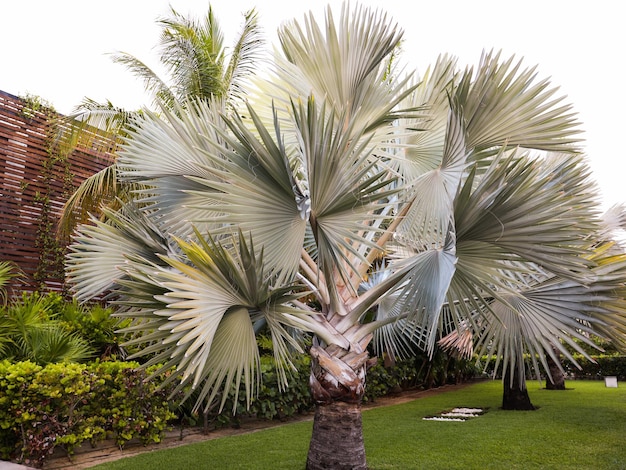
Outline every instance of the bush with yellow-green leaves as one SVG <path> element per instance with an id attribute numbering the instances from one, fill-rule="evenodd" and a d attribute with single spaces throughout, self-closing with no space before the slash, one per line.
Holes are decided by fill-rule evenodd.
<path id="1" fill-rule="evenodd" d="M 130 362 L 95 362 L 90 364 L 58 363 L 41 366 L 29 361 L 13 363 L 4 360 L 0 364 L 0 457 L 33 466 L 41 466 L 47 457 L 57 448 L 62 448 L 70 455 L 77 446 L 87 442 L 93 444 L 106 438 L 113 438 L 120 446 L 132 439 L 138 439 L 145 444 L 160 441 L 168 424 L 175 416 L 170 409 L 168 400 L 169 390 L 158 388 L 158 383 L 145 380 L 149 371 L 137 369 L 138 364 Z"/>

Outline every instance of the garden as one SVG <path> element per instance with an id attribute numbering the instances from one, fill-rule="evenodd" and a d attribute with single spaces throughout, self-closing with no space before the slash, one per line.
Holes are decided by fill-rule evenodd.
<path id="1" fill-rule="evenodd" d="M 200 21 L 175 12 L 161 20 L 160 60 L 169 77 L 163 80 L 138 59 L 122 52 L 113 58 L 144 81 L 155 108 L 129 111 L 87 99 L 70 118 L 59 119 L 37 100 L 12 100 L 1 126 L 12 133 L 0 164 L 17 182 L 2 186 L 13 211 L 0 232 L 16 262 L 0 263 L 0 290 L 14 279 L 29 278 L 22 292 L 12 283 L 0 311 L 0 457 L 38 468 L 60 453 L 69 461 L 81 449 L 108 441 L 122 449 L 132 444 L 153 445 L 172 432 L 192 427 L 208 433 L 254 420 L 288 420 L 311 413 L 313 422 L 293 423 L 256 434 L 209 441 L 105 464 L 147 468 L 197 466 L 216 467 L 363 470 L 370 468 L 448 468 L 557 467 L 610 468 L 624 461 L 614 444 L 623 434 L 623 387 L 603 387 L 603 376 L 624 380 L 626 340 L 626 250 L 616 234 L 626 227 L 626 209 L 618 205 L 605 214 L 598 212 L 598 192 L 579 144 L 580 125 L 572 106 L 556 95 L 558 88 L 517 59 L 486 50 L 476 67 L 459 67 L 455 58 L 443 55 L 421 78 L 401 62 L 402 29 L 380 10 L 345 4 L 339 13 L 284 24 L 269 73 L 256 73 L 265 57 L 255 10 L 245 13 L 242 31 L 232 50 L 226 47 L 212 7 Z M 362 408 L 387 396 L 489 378 L 469 387 L 394 407 Z M 110 159 L 100 161 L 103 168 L 80 179 L 72 155 L 80 145 L 83 157 L 104 143 Z M 34 149 L 18 126 L 48 125 L 37 133 L 37 154 L 16 164 L 14 156 Z M 40 160 L 39 174 L 28 182 L 20 170 Z M 20 273 L 14 264 L 26 258 L 31 270 Z M 551 390 L 533 389 L 534 377 Z M 80 140 L 90 126 L 99 130 Z M 583 441 L 595 448 L 575 450 Z"/>
<path id="2" fill-rule="evenodd" d="M 179 405 L 183 394 L 172 394 L 175 386 L 163 384 L 168 376 L 147 380 L 156 367 L 141 369 L 139 363 L 123 359 L 133 350 L 122 346 L 118 331 L 124 324 L 112 315 L 112 310 L 98 305 L 86 306 L 55 293 L 25 293 L 19 298 L 13 299 L 0 309 L 0 455 L 3 460 L 12 460 L 32 466 L 43 466 L 53 455 L 71 458 L 78 447 L 96 447 L 101 441 L 112 440 L 121 449 L 129 442 L 146 445 L 161 442 L 167 430 L 195 428 L 207 433 L 227 427 L 237 427 L 242 420 L 280 421 L 309 413 L 313 408 L 308 385 L 310 359 L 305 353 L 292 360 L 299 368 L 287 389 L 281 389 L 271 354 L 271 339 L 259 337 L 263 385 L 251 406 L 246 405 L 243 394 L 230 393 L 223 411 L 215 408 L 203 413 L 194 412 L 191 405 Z M 370 368 L 368 389 L 363 401 L 372 402 L 378 398 L 406 390 L 427 389 L 451 383 L 460 383 L 480 376 L 470 360 L 457 360 L 440 351 L 432 361 L 424 353 L 389 367 L 381 364 Z"/>
<path id="3" fill-rule="evenodd" d="M 426 469 L 438 470 L 457 469 L 541 469 L 560 470 L 564 469 L 615 470 L 624 468 L 626 449 L 623 444 L 626 430 L 626 387 L 606 388 L 602 381 L 571 381 L 565 391 L 547 390 L 538 384 L 529 384 L 531 395 L 539 408 L 534 412 L 505 411 L 500 408 L 501 382 L 487 380 L 459 389 L 412 400 L 407 403 L 368 409 L 363 412 L 365 446 L 368 453 L 368 464 L 372 470 L 395 469 L 401 470 Z M 215 468 L 242 469 L 279 469 L 290 470 L 303 468 L 312 422 L 300 422 L 248 434 L 216 439 L 167 450 L 150 452 L 130 458 L 100 464 L 92 468 L 99 470 L 133 469 L 142 470 L 173 467 L 207 469 Z M 462 422 L 427 421 L 423 418 L 457 406 L 481 408 L 485 413 Z"/>
<path id="4" fill-rule="evenodd" d="M 236 430 L 251 422 L 284 424 L 311 418 L 314 407 L 308 387 L 310 359 L 305 353 L 294 359 L 299 371 L 291 380 L 289 388 L 281 390 L 271 354 L 271 340 L 265 337 L 259 337 L 262 360 L 263 385 L 251 407 L 246 405 L 243 395 L 229 394 L 223 412 L 216 408 L 204 413 L 194 412 L 191 405 L 180 405 L 181 394 L 172 396 L 173 385 L 161 386 L 167 376 L 146 381 L 154 367 L 141 370 L 139 362 L 123 360 L 132 350 L 121 345 L 118 331 L 122 322 L 110 310 L 99 305 L 85 306 L 54 293 L 25 293 L 0 308 L 0 391 L 0 449 L 2 459 L 20 462 L 30 466 L 61 468 L 72 463 L 76 451 L 81 456 L 98 449 L 107 441 L 120 450 L 113 454 L 123 458 L 126 445 L 134 449 L 160 443 L 166 436 L 180 436 L 180 444 L 185 443 L 183 436 L 190 432 L 209 438 L 227 429 Z M 378 364 L 368 371 L 368 385 L 364 399 L 365 409 L 388 403 L 389 397 L 416 396 L 427 390 L 445 390 L 453 384 L 470 384 L 478 380 L 482 384 L 461 391 L 445 392 L 444 397 L 420 398 L 419 412 L 426 418 L 439 411 L 449 410 L 455 406 L 475 407 L 494 414 L 500 407 L 502 383 L 485 379 L 493 374 L 496 360 L 483 358 L 484 368 L 477 368 L 476 358 L 459 360 L 440 350 L 432 359 L 418 351 L 413 358 L 390 365 Z M 596 363 L 577 358 L 583 365 L 583 370 L 567 369 L 567 388 L 560 398 L 539 387 L 536 401 L 545 427 L 554 426 L 554 415 L 542 409 L 548 406 L 559 406 L 560 413 L 575 414 L 583 430 L 587 421 L 598 422 L 599 416 L 612 413 L 608 421 L 617 433 L 624 431 L 624 409 L 626 398 L 621 390 L 605 390 L 602 378 L 607 375 L 626 380 L 626 359 L 603 343 L 609 354 L 594 357 Z M 379 436 L 370 438 L 374 447 L 383 439 L 387 427 L 406 426 L 399 417 L 406 413 L 417 428 L 422 427 L 414 412 L 403 411 L 385 417 L 385 411 L 365 412 L 365 436 L 368 443 L 368 416 L 375 415 L 384 422 L 373 421 L 372 428 Z M 192 459 L 196 452 L 220 455 L 219 444 L 207 443 L 206 451 L 191 445 L 187 451 L 170 450 L 172 457 L 153 456 L 156 461 L 133 460 L 133 468 L 161 468 L 159 459 Z M 378 468 L 411 468 L 405 460 L 390 456 L 403 454 L 399 449 L 405 446 L 407 455 L 419 460 L 423 457 L 406 443 L 390 450 L 381 450 L 392 466 Z M 290 425 L 284 432 L 301 436 L 294 448 L 304 449 L 311 424 Z M 266 468 L 256 456 L 250 461 L 224 462 L 224 468 Z M 258 442 L 249 444 L 259 449 L 269 449 L 280 431 L 274 430 Z M 531 414 L 507 415 L 506 422 L 534 421 Z M 279 457 L 287 468 L 302 455 Z M 583 402 L 598 404 L 598 408 L 582 407 L 589 416 L 579 414 Z M 449 468 L 449 461 L 439 459 L 439 466 L 425 468 Z M 431 447 L 427 454 L 434 458 L 437 446 Z M 237 455 L 256 455 L 253 450 Z M 120 468 L 111 463 L 101 468 Z M 227 451 L 222 459 L 233 459 Z M 190 456 L 178 457 L 180 451 Z M 533 468 L 520 463 L 520 468 Z M 568 405 L 576 408 L 567 412 Z"/>

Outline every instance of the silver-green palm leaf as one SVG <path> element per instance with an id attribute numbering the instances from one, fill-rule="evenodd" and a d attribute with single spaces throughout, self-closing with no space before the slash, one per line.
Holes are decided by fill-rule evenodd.
<path id="1" fill-rule="evenodd" d="M 196 406 L 210 406 L 221 390 L 221 407 L 232 390 L 237 395 L 241 381 L 245 382 L 248 401 L 254 396 L 253 384 L 258 382 L 259 354 L 254 331 L 261 324 L 266 325 L 275 344 L 276 361 L 281 371 L 284 366 L 292 367 L 289 354 L 292 348 L 302 351 L 301 347 L 290 333 L 290 329 L 317 330 L 310 311 L 297 308 L 291 303 L 302 295 L 302 289 L 296 285 L 277 287 L 273 284 L 279 276 L 264 272 L 263 253 L 254 253 L 254 247 L 246 242 L 242 235 L 227 246 L 211 240 L 204 240 L 197 234 L 200 241 L 189 243 L 179 240 L 180 257 L 162 257 L 167 266 L 158 266 L 147 263 L 143 266 L 136 264 L 128 272 L 131 281 L 120 283 L 118 304 L 128 307 L 120 315 L 136 321 L 125 331 L 134 332 L 149 322 L 151 331 L 135 342 L 146 342 L 150 344 L 136 355 L 154 355 L 147 364 L 162 364 L 157 374 L 176 365 L 176 370 L 167 381 L 181 378 L 177 390 L 187 389 L 189 396 L 195 389 L 199 390 Z M 149 308 L 142 304 L 143 298 L 141 291 L 155 291 L 153 306 Z"/>

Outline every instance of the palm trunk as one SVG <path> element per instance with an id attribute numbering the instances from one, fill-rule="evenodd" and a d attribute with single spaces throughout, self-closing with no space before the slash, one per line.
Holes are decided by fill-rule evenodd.
<path id="1" fill-rule="evenodd" d="M 503 388 L 504 386 L 503 396 L 502 409 L 507 410 L 534 410 L 536 409 L 532 404 L 529 397 L 524 378 L 519 376 L 519 371 L 515 366 L 513 380 L 511 383 L 511 368 L 508 368 L 503 381 Z"/>
<path id="2" fill-rule="evenodd" d="M 317 404 L 314 419 L 313 430 L 307 459 L 306 470 L 326 469 L 341 470 L 367 469 L 362 430 L 361 407 L 360 403 L 348 403 L 336 401 L 328 404 Z"/>
<path id="3" fill-rule="evenodd" d="M 565 376 L 561 367 L 554 361 L 550 355 L 546 355 L 546 359 L 548 364 L 549 370 L 549 376 L 546 380 L 546 389 L 551 390 L 565 390 Z M 557 357 L 560 357 L 560 353 L 557 349 L 553 347 L 553 351 Z"/>
<path id="4" fill-rule="evenodd" d="M 367 468 L 362 428 L 361 403 L 365 388 L 365 372 L 368 365 L 368 354 L 366 350 L 360 353 L 349 352 L 338 347 L 331 346 L 324 349 L 314 345 L 311 349 L 312 360 L 310 382 L 312 397 L 316 405 L 312 434 L 306 465 L 307 470 L 331 469 L 336 470 L 363 470 Z"/>

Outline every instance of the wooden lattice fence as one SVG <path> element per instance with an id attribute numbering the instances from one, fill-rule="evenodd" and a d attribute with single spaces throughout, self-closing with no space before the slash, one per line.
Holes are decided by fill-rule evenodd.
<path id="1" fill-rule="evenodd" d="M 25 276 L 19 285 L 14 285 L 8 290 L 63 290 L 63 260 L 67 241 L 57 238 L 57 225 L 60 213 L 67 199 L 84 179 L 112 163 L 115 141 L 99 132 L 82 130 L 80 139 L 76 139 L 77 134 L 67 120 L 61 120 L 59 115 L 36 100 L 20 98 L 0 91 L 0 261 L 11 261 L 18 265 Z"/>

